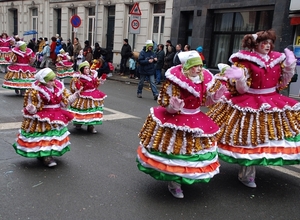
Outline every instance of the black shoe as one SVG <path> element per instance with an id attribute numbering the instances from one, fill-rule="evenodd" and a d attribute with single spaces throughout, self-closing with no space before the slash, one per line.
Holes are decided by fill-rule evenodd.
<path id="1" fill-rule="evenodd" d="M 137 96 L 138 98 L 142 98 L 142 94 L 138 93 Z"/>
<path id="2" fill-rule="evenodd" d="M 155 95 L 154 98 L 154 100 L 157 100 L 158 99 L 158 95 Z"/>

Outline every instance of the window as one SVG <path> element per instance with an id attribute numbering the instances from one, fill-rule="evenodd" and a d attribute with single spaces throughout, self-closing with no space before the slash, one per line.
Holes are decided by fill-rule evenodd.
<path id="1" fill-rule="evenodd" d="M 164 42 L 163 36 L 164 30 L 165 12 L 165 3 L 161 4 L 154 4 L 153 11 L 153 19 L 152 36 L 152 40 L 158 44 L 162 42 Z"/>
<path id="2" fill-rule="evenodd" d="M 234 12 L 215 11 L 214 18 L 214 23 L 212 41 L 212 51 L 210 54 L 210 58 L 209 67 L 213 67 L 216 68 L 218 63 L 227 63 L 229 58 L 232 53 L 236 52 L 241 49 L 241 41 L 245 34 L 249 34 L 254 33 L 261 30 L 266 30 L 271 29 L 272 25 L 273 16 L 273 12 L 272 8 L 263 9 L 255 9 L 246 11 L 246 9 Z"/>
<path id="3" fill-rule="evenodd" d="M 8 34 L 10 34 L 17 35 L 18 33 L 18 10 L 13 8 L 8 10 L 8 29 L 9 27 Z"/>
<path id="4" fill-rule="evenodd" d="M 36 8 L 32 8 L 31 10 L 32 20 L 32 25 L 31 23 L 32 27 L 32 30 L 34 30 L 38 31 L 38 9 Z"/>
<path id="5" fill-rule="evenodd" d="M 88 27 L 87 34 L 87 38 L 90 43 L 90 46 L 94 45 L 94 38 L 95 22 L 95 7 L 91 7 L 89 8 L 88 9 L 88 20 L 87 29 Z"/>
<path id="6" fill-rule="evenodd" d="M 54 30 L 55 34 L 59 34 L 60 37 L 61 35 L 61 24 L 62 20 L 61 17 L 61 13 L 62 13 L 60 8 L 56 9 L 53 11 L 55 12 L 54 15 L 54 28 L 56 28 L 56 30 Z"/>

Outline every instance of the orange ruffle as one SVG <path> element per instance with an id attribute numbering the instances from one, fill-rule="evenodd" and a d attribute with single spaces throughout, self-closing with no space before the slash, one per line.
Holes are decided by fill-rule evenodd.
<path id="1" fill-rule="evenodd" d="M 219 143 L 218 145 L 221 149 L 236 153 L 247 154 L 260 154 L 265 153 L 276 154 L 280 153 L 287 154 L 291 154 L 300 153 L 300 146 L 294 147 L 283 147 L 279 146 L 269 147 L 262 147 L 248 148 L 244 148 L 239 146 L 235 146 L 233 147 L 229 145 Z"/>
<path id="2" fill-rule="evenodd" d="M 38 146 L 41 147 L 52 147 L 54 145 L 58 146 L 62 146 L 66 144 L 69 140 L 69 137 L 66 137 L 66 138 L 60 141 L 56 140 L 57 139 L 52 139 L 49 141 L 45 140 L 41 140 L 38 142 L 25 142 L 19 138 L 17 140 L 18 145 L 22 146 L 23 147 L 30 148 L 34 148 Z M 19 134 L 18 136 L 20 136 Z"/>
<path id="3" fill-rule="evenodd" d="M 174 173 L 180 173 L 184 174 L 184 173 L 188 174 L 197 173 L 207 173 L 215 171 L 220 165 L 218 161 L 215 162 L 205 167 L 190 167 L 172 166 L 163 164 L 145 156 L 142 152 L 142 147 L 138 147 L 137 152 L 142 161 L 161 171 L 165 172 Z"/>
<path id="4" fill-rule="evenodd" d="M 72 113 L 77 120 L 92 119 L 98 118 L 97 119 L 104 117 L 103 116 L 103 114 L 102 113 L 98 113 L 88 114 L 83 115 L 76 113 L 72 112 Z"/>
<path id="5" fill-rule="evenodd" d="M 31 82 L 27 83 L 19 83 L 7 81 L 4 81 L 3 84 L 5 86 L 11 87 L 9 86 L 18 87 L 24 87 L 31 88 L 32 84 Z"/>

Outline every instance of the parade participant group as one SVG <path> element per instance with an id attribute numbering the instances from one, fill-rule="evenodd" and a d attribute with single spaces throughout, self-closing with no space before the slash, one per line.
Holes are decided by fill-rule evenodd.
<path id="1" fill-rule="evenodd" d="M 279 91 L 288 86 L 296 67 L 296 59 L 292 51 L 286 49 L 281 53 L 274 50 L 276 36 L 273 29 L 245 35 L 241 43 L 243 49 L 231 55 L 229 59 L 230 65 L 220 64 L 220 72 L 214 75 L 206 68 L 197 50 L 191 50 L 177 53 L 180 63 L 166 70 L 164 83 L 159 91 L 151 90 L 158 105 L 150 108 L 150 112 L 138 134 L 140 140 L 136 160 L 138 169 L 158 180 L 165 181 L 170 192 L 175 198 L 184 198 L 182 186 L 198 183 L 207 183 L 222 170 L 218 159 L 241 166 L 236 177 L 244 185 L 251 188 L 257 187 L 255 166 L 300 164 L 300 135 L 299 114 L 300 104 L 295 100 L 280 94 Z M 55 71 L 48 67 L 38 70 L 32 66 L 36 53 L 27 46 L 25 42 L 15 37 L 9 37 L 5 32 L 0 35 L 0 69 L 5 73 L 2 88 L 15 90 L 18 95 L 24 96 L 23 107 L 23 121 L 15 142 L 13 146 L 17 154 L 29 158 L 36 158 L 49 168 L 57 165 L 55 158 L 63 155 L 70 150 L 70 142 L 68 124 L 72 123 L 77 130 L 83 130 L 82 125 L 87 125 L 87 131 L 93 134 L 97 133 L 95 126 L 102 124 L 104 99 L 108 96 L 98 89 L 106 81 L 106 73 L 99 74 L 89 61 L 81 61 L 76 65 L 81 47 L 79 43 L 75 44 L 78 51 L 72 58 L 62 47 L 54 58 L 50 57 L 57 70 Z M 143 67 L 154 72 L 156 60 L 153 51 L 152 40 L 147 40 L 145 49 L 154 58 L 143 57 Z M 70 88 L 65 88 L 63 78 L 70 78 Z M 139 87 L 137 98 L 141 98 L 143 86 Z M 201 111 L 202 106 L 210 107 L 207 113 Z"/>

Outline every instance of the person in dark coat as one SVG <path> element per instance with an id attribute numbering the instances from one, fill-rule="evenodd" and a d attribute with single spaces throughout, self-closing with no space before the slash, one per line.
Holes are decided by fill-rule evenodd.
<path id="1" fill-rule="evenodd" d="M 173 66 L 174 65 L 173 63 L 173 59 L 175 55 L 176 51 L 174 46 L 172 44 L 170 40 L 167 40 L 166 43 L 166 51 L 165 62 L 164 69 L 166 70 Z"/>
<path id="2" fill-rule="evenodd" d="M 128 43 L 128 39 L 124 39 L 123 45 L 121 51 L 121 56 L 120 71 L 119 75 L 124 75 L 126 70 L 126 64 L 128 60 L 132 53 L 131 47 Z"/>
<path id="3" fill-rule="evenodd" d="M 146 43 L 146 47 L 140 52 L 139 56 L 138 61 L 140 65 L 139 67 L 140 75 L 140 80 L 138 86 L 137 92 L 137 96 L 138 98 L 142 98 L 142 93 L 144 82 L 146 77 L 148 77 L 150 82 L 150 86 L 154 97 L 154 100 L 157 100 L 158 96 L 158 93 L 157 88 L 154 81 L 155 67 L 155 63 L 157 60 L 156 54 L 153 51 L 153 41 L 151 40 L 147 40 Z"/>
<path id="4" fill-rule="evenodd" d="M 157 55 L 156 71 L 156 85 L 159 85 L 161 82 L 162 74 L 162 70 L 164 62 L 165 53 L 164 50 L 164 46 L 163 44 L 159 44 L 157 48 L 156 57 Z"/>
<path id="5" fill-rule="evenodd" d="M 69 40 L 68 38 L 67 43 L 66 52 L 68 53 L 72 60 L 73 60 L 73 54 L 74 56 L 73 51 L 73 45 L 70 38 Z"/>
<path id="6" fill-rule="evenodd" d="M 103 48 L 100 47 L 99 43 L 95 43 L 95 46 L 93 54 L 93 59 L 98 59 L 102 56 L 106 57 L 105 56 L 107 55 L 107 51 Z"/>

